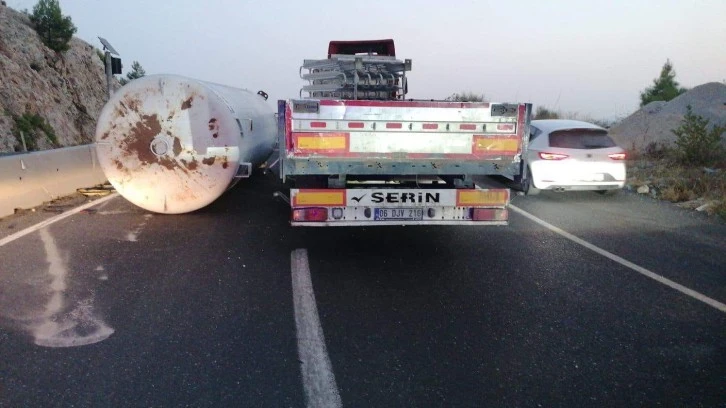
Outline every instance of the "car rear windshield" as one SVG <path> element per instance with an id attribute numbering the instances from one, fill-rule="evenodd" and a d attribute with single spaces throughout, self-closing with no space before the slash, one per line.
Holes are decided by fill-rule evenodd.
<path id="1" fill-rule="evenodd" d="M 556 131 L 549 134 L 549 143 L 551 147 L 555 147 L 573 149 L 590 149 L 607 148 L 616 146 L 615 142 L 609 137 L 606 131 L 594 129 L 589 129 L 585 130 L 579 129 L 571 130 Z"/>

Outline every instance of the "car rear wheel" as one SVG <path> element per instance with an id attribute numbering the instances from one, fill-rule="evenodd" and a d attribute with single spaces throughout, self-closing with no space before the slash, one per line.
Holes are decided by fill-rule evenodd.
<path id="1" fill-rule="evenodd" d="M 608 190 L 597 190 L 596 192 L 602 195 L 607 196 L 613 196 L 619 193 L 620 191 L 620 189 L 610 189 Z"/>

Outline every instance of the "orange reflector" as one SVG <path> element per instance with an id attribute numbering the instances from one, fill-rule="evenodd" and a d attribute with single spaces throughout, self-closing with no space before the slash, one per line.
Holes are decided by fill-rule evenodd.
<path id="1" fill-rule="evenodd" d="M 314 135 L 316 136 L 305 136 L 301 135 L 297 137 L 296 147 L 300 150 L 347 150 L 347 136 L 345 135 L 334 134 L 330 136 Z"/>
<path id="2" fill-rule="evenodd" d="M 504 206 L 508 202 L 509 196 L 509 190 L 499 189 L 495 190 L 457 190 L 457 206 L 465 206 L 463 207 L 472 206 Z"/>
<path id="3" fill-rule="evenodd" d="M 517 153 L 519 148 L 519 139 L 515 138 L 499 138 L 481 137 L 475 136 L 474 141 L 474 148 L 475 152 L 505 153 Z"/>
<path id="4" fill-rule="evenodd" d="M 309 206 L 313 205 L 328 206 L 346 206 L 346 190 L 300 190 L 293 198 L 293 207 L 302 206 Z"/>
<path id="5" fill-rule="evenodd" d="M 473 208 L 471 210 L 471 219 L 474 221 L 508 221 L 508 210 L 504 209 Z"/>
<path id="6" fill-rule="evenodd" d="M 326 208 L 304 208 L 300 209 L 294 209 L 292 216 L 293 221 L 316 221 L 318 222 L 327 221 L 328 217 L 328 212 Z"/>

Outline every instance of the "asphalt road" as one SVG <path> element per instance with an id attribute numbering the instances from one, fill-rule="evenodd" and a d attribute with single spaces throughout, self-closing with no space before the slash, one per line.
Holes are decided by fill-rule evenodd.
<path id="1" fill-rule="evenodd" d="M 152 215 L 116 197 L 0 247 L 0 406 L 306 406 L 311 390 L 328 387 L 328 403 L 355 406 L 726 406 L 726 312 L 581 245 L 513 210 L 508 227 L 427 227 L 292 229 L 287 224 L 287 204 L 272 199 L 276 180 L 258 177 L 246 181 L 204 210 L 179 216 Z M 514 196 L 513 206 L 656 275 L 723 305 L 726 301 L 726 224 L 633 194 L 605 197 L 592 193 L 543 194 L 535 197 Z M 294 286 L 292 277 L 301 272 L 291 253 L 306 254 L 311 285 Z M 29 225 L 22 219 L 0 220 L 1 238 Z M 310 300 L 320 325 L 296 301 Z M 304 331 L 300 325 L 310 324 L 321 330 Z"/>

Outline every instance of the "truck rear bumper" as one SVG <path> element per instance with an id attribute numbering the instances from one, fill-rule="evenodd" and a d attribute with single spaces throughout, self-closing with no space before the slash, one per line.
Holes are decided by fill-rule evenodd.
<path id="1" fill-rule="evenodd" d="M 508 221 L 470 221 L 422 221 L 412 222 L 390 221 L 358 221 L 326 222 L 291 222 L 291 225 L 297 227 L 328 227 L 335 226 L 340 227 L 363 226 L 412 226 L 421 225 L 430 226 L 434 225 L 439 226 L 465 225 L 474 226 L 504 226 L 508 225 Z"/>
<path id="2" fill-rule="evenodd" d="M 420 225 L 506 225 L 508 220 L 507 206 L 510 199 L 509 189 L 465 189 L 385 188 L 370 188 L 330 189 L 291 189 L 291 226 L 325 226 Z"/>

